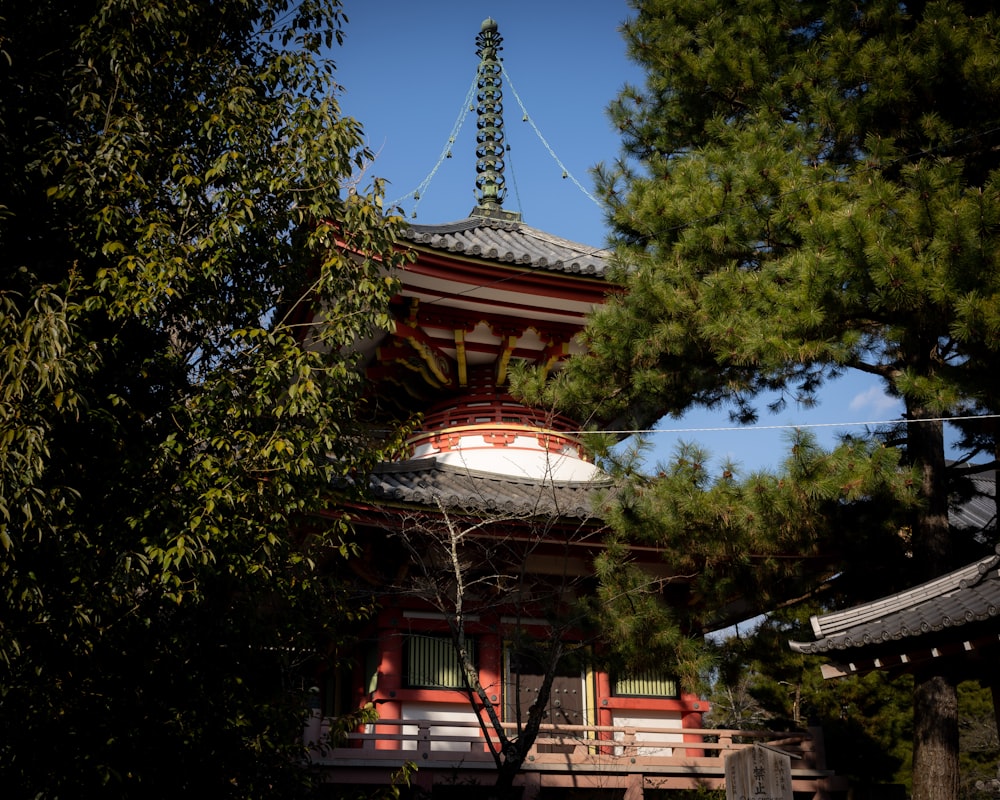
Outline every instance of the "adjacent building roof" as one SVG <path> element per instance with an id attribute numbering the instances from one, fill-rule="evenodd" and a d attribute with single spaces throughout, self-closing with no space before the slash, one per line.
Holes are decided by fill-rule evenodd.
<path id="1" fill-rule="evenodd" d="M 520 479 L 441 464 L 434 458 L 380 464 L 370 478 L 369 487 L 372 495 L 379 500 L 433 507 L 440 503 L 447 508 L 481 512 L 488 511 L 522 517 L 545 515 L 582 519 L 597 518 L 599 498 L 611 488 L 610 481 L 541 481 L 527 478 Z"/>
<path id="2" fill-rule="evenodd" d="M 555 236 L 517 221 L 472 216 L 458 221 L 436 225 L 413 225 L 404 231 L 403 237 L 413 243 L 452 254 L 465 254 L 485 260 L 543 269 L 548 271 L 577 274 L 599 278 L 605 278 L 609 253 L 607 249 L 590 247 Z"/>
<path id="3" fill-rule="evenodd" d="M 1000 544 L 995 554 L 909 590 L 839 612 L 813 617 L 811 621 L 817 640 L 812 642 L 788 642 L 794 651 L 809 654 L 824 654 L 849 662 L 843 665 L 824 665 L 824 675 L 831 677 L 908 663 L 925 658 L 935 658 L 945 654 L 946 647 L 966 654 L 986 646 L 995 647 L 1000 639 L 1000 568 Z"/>
<path id="4" fill-rule="evenodd" d="M 824 676 L 830 677 L 902 665 L 926 658 L 935 658 L 952 651 L 966 654 L 987 647 L 993 649 L 1000 643 L 1000 544 L 994 554 L 908 590 L 838 612 L 812 617 L 811 622 L 816 641 L 808 642 L 789 641 L 789 646 L 795 651 L 807 654 L 825 654 L 845 663 L 822 666 Z M 969 476 L 971 496 L 954 496 L 949 509 L 949 522 L 954 529 L 973 531 L 980 542 L 996 528 L 996 471 L 970 469 Z"/>
<path id="5" fill-rule="evenodd" d="M 981 537 L 991 529 L 995 530 L 997 521 L 997 508 L 995 499 L 996 485 L 996 470 L 970 471 L 968 478 L 972 495 L 968 497 L 953 497 L 949 510 L 949 522 L 955 528 L 974 532 Z"/>
<path id="6" fill-rule="evenodd" d="M 864 646 L 923 635 L 930 632 L 995 618 L 1000 626 L 1000 556 L 993 555 L 906 591 L 846 610 L 812 618 L 812 624 L 817 642 L 790 642 L 792 649 L 805 653 L 818 653 Z"/>

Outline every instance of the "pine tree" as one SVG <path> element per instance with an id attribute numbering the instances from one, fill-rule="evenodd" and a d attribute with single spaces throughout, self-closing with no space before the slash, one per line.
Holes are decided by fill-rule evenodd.
<path id="1" fill-rule="evenodd" d="M 852 369 L 876 376 L 905 404 L 906 423 L 899 432 L 904 461 L 912 468 L 920 502 L 908 521 L 910 556 L 890 566 L 908 584 L 934 576 L 969 557 L 947 526 L 948 487 L 942 417 L 998 410 L 997 354 L 1000 349 L 1000 197 L 997 178 L 1000 136 L 995 110 L 1000 99 L 998 23 L 991 3 L 816 0 L 634 0 L 635 16 L 623 26 L 631 56 L 646 69 L 645 87 L 625 87 L 610 112 L 625 141 L 620 163 L 597 169 L 598 185 L 609 205 L 621 278 L 627 289 L 596 314 L 587 334 L 591 355 L 572 364 L 566 402 L 620 427 L 640 426 L 698 404 L 714 408 L 731 402 L 736 419 L 756 420 L 755 400 L 768 393 L 804 404 L 816 403 L 826 382 Z M 954 798 L 958 788 L 955 678 L 932 668 L 916 677 L 915 799 Z M 977 448 L 995 449 L 995 428 L 986 422 L 968 426 L 966 442 Z"/>

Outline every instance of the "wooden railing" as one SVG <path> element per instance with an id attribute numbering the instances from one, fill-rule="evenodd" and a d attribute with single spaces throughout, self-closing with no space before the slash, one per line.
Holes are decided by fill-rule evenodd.
<path id="1" fill-rule="evenodd" d="M 789 754 L 795 791 L 808 791 L 818 797 L 842 788 L 825 765 L 820 729 L 781 732 L 641 726 L 543 725 L 522 767 L 524 774 L 538 773 L 532 779 L 539 785 L 567 785 L 565 776 L 572 776 L 572 785 L 581 786 L 581 776 L 590 775 L 589 785 L 624 786 L 638 775 L 650 786 L 667 788 L 722 787 L 726 755 L 758 743 Z M 475 721 L 380 720 L 364 732 L 354 732 L 335 745 L 316 749 L 314 763 L 331 769 L 330 779 L 339 782 L 376 782 L 376 774 L 399 768 L 404 762 L 414 762 L 429 784 L 436 772 L 449 771 L 452 776 L 495 769 L 495 762 L 482 732 Z M 322 740 L 325 726 L 313 727 L 314 740 Z"/>

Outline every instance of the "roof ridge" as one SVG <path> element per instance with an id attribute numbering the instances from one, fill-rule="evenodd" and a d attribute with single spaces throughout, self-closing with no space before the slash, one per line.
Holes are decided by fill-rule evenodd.
<path id="1" fill-rule="evenodd" d="M 602 247 L 597 247 L 588 245 L 561 237 L 527 225 L 522 225 L 522 232 L 526 235 L 553 244 L 566 246 L 569 250 L 576 250 L 582 255 L 594 255 L 603 254 L 610 255 L 612 252 L 612 248 L 606 246 Z"/>
<path id="2" fill-rule="evenodd" d="M 407 225 L 404 229 L 404 235 L 411 233 L 415 236 L 427 233 L 448 233 L 464 231 L 479 227 L 485 227 L 498 229 L 515 230 L 526 226 L 519 222 L 491 219 L 480 217 L 468 217 L 444 223 L 432 224 L 415 224 Z"/>

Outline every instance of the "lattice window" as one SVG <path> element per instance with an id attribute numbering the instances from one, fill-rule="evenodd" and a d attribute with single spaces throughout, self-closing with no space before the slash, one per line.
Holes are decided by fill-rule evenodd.
<path id="1" fill-rule="evenodd" d="M 648 670 L 625 675 L 619 675 L 615 677 L 613 692 L 616 696 L 664 697 L 669 698 L 678 697 L 677 680 L 664 672 L 656 670 Z"/>
<path id="2" fill-rule="evenodd" d="M 421 635 L 408 635 L 407 648 L 407 685 L 411 687 L 424 688 L 445 688 L 464 689 L 466 686 L 460 662 L 451 639 L 443 636 Z M 475 664 L 476 656 L 475 641 L 467 638 L 466 643 L 471 659 Z"/>

